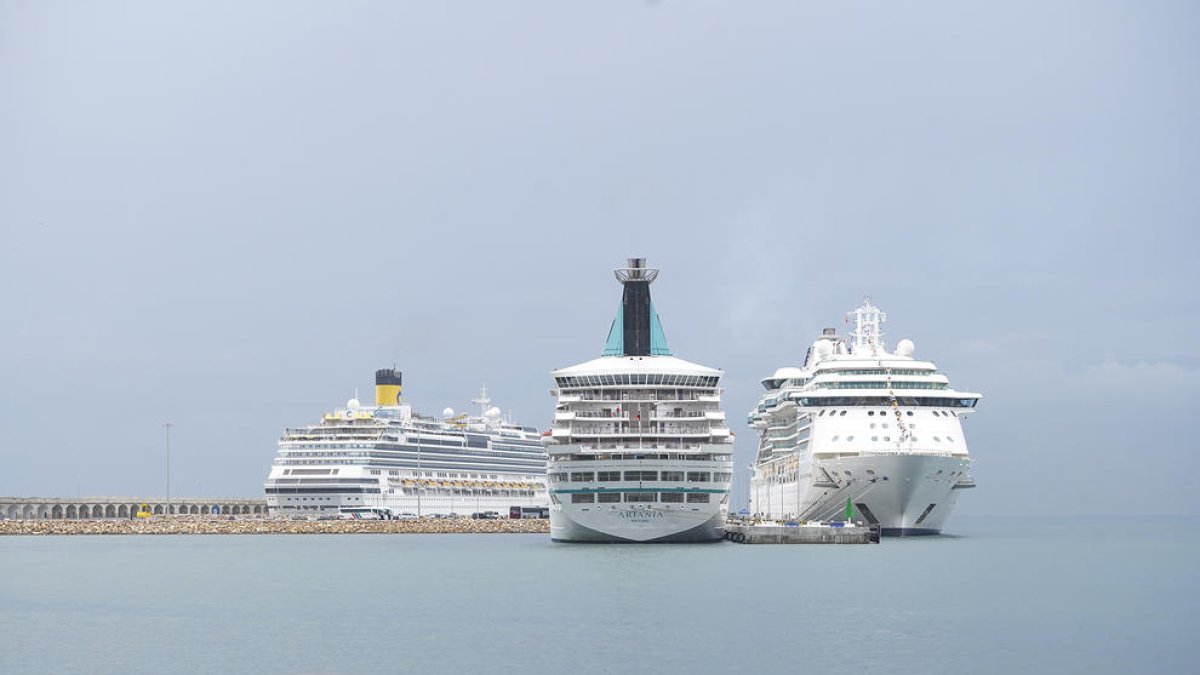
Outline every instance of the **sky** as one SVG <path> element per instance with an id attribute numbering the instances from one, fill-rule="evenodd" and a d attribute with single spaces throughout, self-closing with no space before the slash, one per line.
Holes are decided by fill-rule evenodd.
<path id="1" fill-rule="evenodd" d="M 283 428 L 308 424 L 356 394 L 370 400 L 374 369 L 394 364 L 404 372 L 405 396 L 420 411 L 465 410 L 481 385 L 521 423 L 548 429 L 553 409 L 550 370 L 599 356 L 621 295 L 610 271 L 634 255 L 663 270 L 652 292 L 674 355 L 721 369 L 739 471 L 752 461 L 756 437 L 744 420 L 775 368 L 799 364 L 813 338 L 870 295 L 888 314 L 885 341 L 909 338 L 963 390 L 983 393 L 977 413 L 965 423 L 978 488 L 962 496 L 956 513 L 977 515 L 1200 514 L 1200 456 L 1190 420 L 1200 402 L 1200 234 L 1200 6 L 1190 2 L 754 2 L 657 0 L 381 2 L 55 2 L 0 0 L 0 495 L 162 495 L 167 480 L 164 421 L 171 421 L 171 494 L 258 497 Z"/>

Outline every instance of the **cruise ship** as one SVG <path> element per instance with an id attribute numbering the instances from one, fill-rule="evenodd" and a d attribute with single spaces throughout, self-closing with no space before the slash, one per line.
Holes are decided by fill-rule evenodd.
<path id="1" fill-rule="evenodd" d="M 549 445 L 550 524 L 552 541 L 570 542 L 700 542 L 721 540 L 724 532 L 732 470 L 732 435 L 720 407 L 722 371 L 672 357 L 649 293 L 659 270 L 647 268 L 643 258 L 634 258 L 614 273 L 623 287 L 622 301 L 601 357 L 553 372 L 556 407 Z"/>
<path id="2" fill-rule="evenodd" d="M 402 374 L 394 369 L 377 370 L 375 406 L 367 406 L 352 398 L 345 407 L 325 414 L 318 424 L 284 430 L 265 487 L 269 512 L 280 515 L 337 515 L 345 513 L 372 513 L 386 517 L 462 514 L 492 511 L 507 514 L 512 507 L 545 508 L 548 504 L 545 448 L 539 431 L 505 421 L 483 391 L 473 402 L 480 405 L 479 416 L 457 415 L 447 407 L 439 419 L 414 413 L 401 397 Z"/>
<path id="3" fill-rule="evenodd" d="M 750 484 L 750 512 L 773 519 L 825 520 L 838 519 L 852 506 L 854 517 L 879 526 L 885 535 L 900 536 L 940 533 L 962 490 L 976 486 L 970 474 L 970 458 L 961 423 L 980 400 L 980 394 L 956 391 L 932 362 L 915 360 L 912 340 L 899 340 L 893 353 L 886 350 L 881 329 L 887 316 L 868 299 L 848 316 L 856 326 L 846 341 L 829 328 L 810 346 L 803 367 L 783 367 L 762 381 L 765 393 L 747 420 L 760 436 Z"/>

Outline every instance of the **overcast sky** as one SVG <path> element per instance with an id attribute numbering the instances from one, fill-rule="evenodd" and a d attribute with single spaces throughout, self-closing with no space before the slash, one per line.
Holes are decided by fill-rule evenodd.
<path id="1" fill-rule="evenodd" d="M 282 428 L 312 423 L 356 393 L 369 400 L 374 369 L 395 364 L 404 371 L 406 397 L 418 410 L 465 409 L 481 384 L 521 422 L 547 429 L 553 411 L 549 370 L 599 356 L 621 293 L 609 270 L 636 254 L 663 271 L 652 291 L 671 347 L 682 358 L 722 368 L 740 468 L 751 462 L 756 436 L 744 422 L 766 374 L 800 362 L 813 337 L 870 294 L 888 314 L 887 344 L 907 336 L 961 388 L 985 395 L 966 429 L 979 488 L 960 499 L 959 514 L 1200 513 L 1194 419 L 1200 412 L 1200 234 L 1200 8 L 1193 2 L 759 2 L 594 0 L 587 2 L 57 2 L 0 0 L 0 495 L 161 495 L 165 486 L 163 421 L 173 421 L 172 494 L 259 496 Z"/>

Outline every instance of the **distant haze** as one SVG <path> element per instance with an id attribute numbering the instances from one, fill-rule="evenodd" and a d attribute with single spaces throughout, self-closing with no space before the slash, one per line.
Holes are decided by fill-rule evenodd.
<path id="1" fill-rule="evenodd" d="M 599 356 L 621 294 L 610 270 L 632 254 L 663 270 L 653 294 L 671 349 L 679 357 L 725 369 L 725 407 L 736 434 L 739 477 L 752 459 L 756 435 L 744 424 L 766 374 L 801 361 L 812 338 L 869 295 L 888 313 L 887 344 L 907 336 L 961 388 L 985 395 L 966 428 L 979 487 L 959 500 L 959 514 L 1200 513 L 1195 427 L 1200 375 L 1200 198 L 1200 9 L 1192 2 L 821 3 L 779 2 L 150 2 L 58 3 L 0 1 L 0 495 L 155 495 L 164 492 L 164 421 L 173 421 L 172 495 L 259 496 L 282 429 L 309 423 L 355 394 L 370 400 L 373 369 L 395 365 L 404 371 L 405 397 L 421 411 L 465 410 L 481 384 L 520 421 L 546 429 L 552 416 L 549 370 Z"/>

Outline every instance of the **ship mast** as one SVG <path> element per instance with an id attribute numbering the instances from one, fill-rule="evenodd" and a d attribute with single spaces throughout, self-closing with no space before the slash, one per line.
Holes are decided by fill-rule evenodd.
<path id="1" fill-rule="evenodd" d="M 861 306 L 852 312 L 846 315 L 848 321 L 852 315 L 855 320 L 855 329 L 850 333 L 853 339 L 852 348 L 852 353 L 858 354 L 860 349 L 864 351 L 869 350 L 873 356 L 878 356 L 880 350 L 884 349 L 881 326 L 886 320 L 886 314 L 873 304 L 870 297 L 866 296 Z"/>

